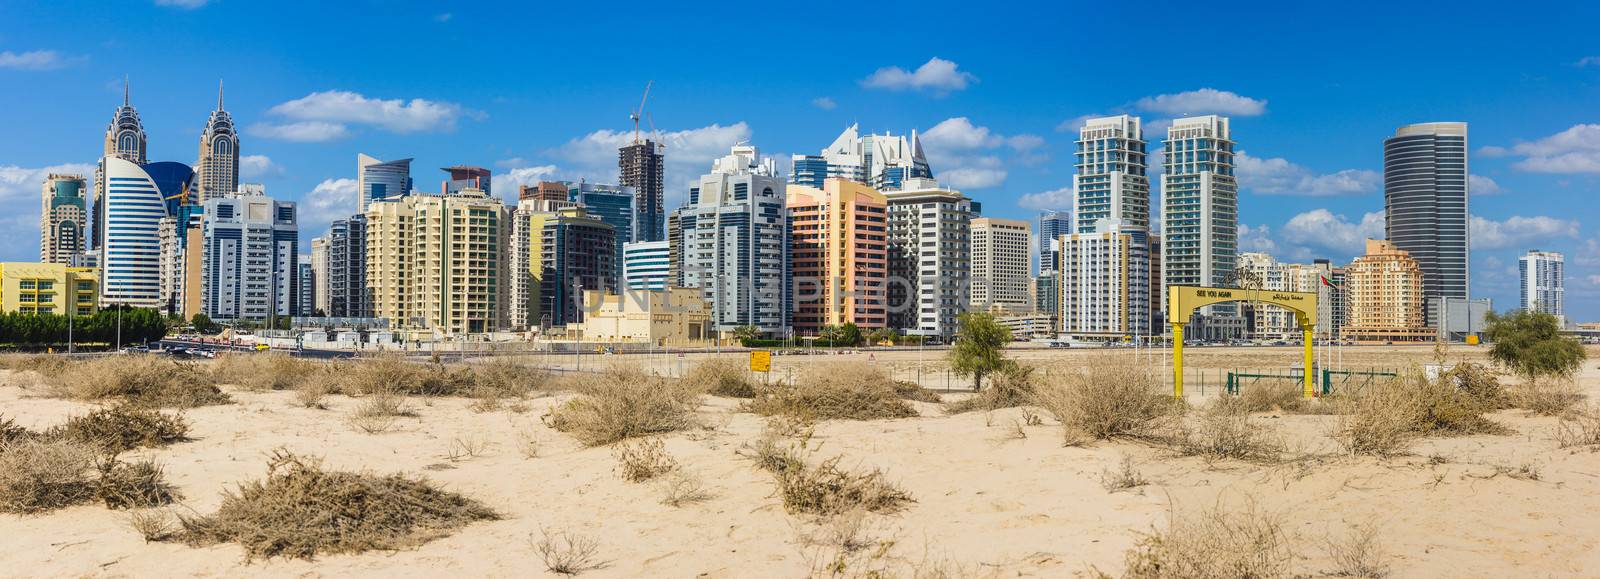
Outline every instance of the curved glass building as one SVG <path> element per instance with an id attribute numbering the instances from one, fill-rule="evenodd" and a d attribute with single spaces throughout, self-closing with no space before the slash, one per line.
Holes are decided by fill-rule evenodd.
<path id="1" fill-rule="evenodd" d="M 105 232 L 102 256 L 103 279 L 102 303 L 108 305 L 119 304 L 155 308 L 160 306 L 160 249 L 159 226 L 161 219 L 168 214 L 157 181 L 140 166 L 120 158 L 108 156 L 101 159 L 101 170 L 106 179 L 105 210 L 101 229 Z"/>
<path id="2" fill-rule="evenodd" d="M 1468 298 L 1469 209 L 1468 202 L 1467 124 L 1459 122 L 1434 122 L 1403 126 L 1384 142 L 1384 185 L 1386 236 L 1396 247 L 1409 253 L 1420 265 L 1423 275 L 1423 290 L 1429 326 L 1436 327 L 1436 304 L 1440 298 Z"/>

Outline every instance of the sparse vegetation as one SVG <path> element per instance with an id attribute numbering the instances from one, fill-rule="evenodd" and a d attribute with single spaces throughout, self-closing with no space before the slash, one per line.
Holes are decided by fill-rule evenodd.
<path id="1" fill-rule="evenodd" d="M 233 384 L 250 391 L 265 391 L 294 389 L 313 378 L 315 374 L 325 371 L 324 364 L 295 358 L 286 353 L 278 352 L 250 353 L 230 352 L 218 358 L 211 368 L 213 379 L 220 384 Z"/>
<path id="2" fill-rule="evenodd" d="M 1295 381 L 1267 379 L 1241 388 L 1237 399 L 1244 412 L 1276 412 L 1299 413 L 1313 402 L 1304 397 L 1303 385 Z"/>
<path id="3" fill-rule="evenodd" d="M 369 434 L 375 434 L 385 432 L 391 428 L 399 417 L 407 417 L 416 415 L 407 402 L 407 396 L 396 390 L 378 389 L 366 395 L 348 418 L 350 424 L 356 428 Z"/>
<path id="4" fill-rule="evenodd" d="M 1589 405 L 1569 413 L 1561 419 L 1556 428 L 1555 439 L 1561 448 L 1590 447 L 1600 447 L 1600 406 Z"/>
<path id="5" fill-rule="evenodd" d="M 989 411 L 1035 403 L 1036 388 L 1035 383 L 1035 371 L 1033 367 L 1020 364 L 1012 364 L 991 376 L 989 387 L 965 399 L 945 404 L 945 413 L 954 414 L 975 411 Z"/>
<path id="6" fill-rule="evenodd" d="M 1533 380 L 1514 385 L 1506 390 L 1506 398 L 1509 406 L 1524 409 L 1544 416 L 1563 416 L 1583 402 L 1584 396 L 1575 382 L 1568 380 Z"/>
<path id="7" fill-rule="evenodd" d="M 636 483 L 650 480 L 674 471 L 677 467 L 677 461 L 665 451 L 664 445 L 659 438 L 650 437 L 633 440 L 623 440 L 614 447 L 614 454 L 618 462 L 617 473 L 625 480 Z"/>
<path id="8" fill-rule="evenodd" d="M 94 482 L 90 475 L 99 452 L 94 446 L 70 440 L 25 440 L 0 445 L 0 512 L 24 514 L 32 514 L 74 505 L 91 500 L 95 495 Z"/>
<path id="9" fill-rule="evenodd" d="M 142 460 L 129 463 L 106 457 L 98 465 L 99 477 L 95 482 L 95 494 L 108 508 L 117 509 L 149 508 L 169 504 L 182 497 L 175 488 L 166 481 L 164 471 L 161 466 L 150 460 Z"/>
<path id="10" fill-rule="evenodd" d="M 168 414 L 145 408 L 134 407 L 125 404 L 97 410 L 85 415 L 69 418 L 63 425 L 50 429 L 44 437 L 70 440 L 95 446 L 113 454 L 144 447 L 153 448 L 187 440 L 189 424 L 182 416 Z"/>
<path id="11" fill-rule="evenodd" d="M 701 392 L 690 384 L 649 374 L 636 367 L 618 365 L 610 368 L 598 375 L 588 377 L 578 395 L 550 411 L 544 418 L 548 426 L 572 435 L 586 446 L 599 446 L 634 437 L 665 433 L 688 429 L 697 423 L 695 412 L 698 406 Z"/>
<path id="12" fill-rule="evenodd" d="M 541 538 L 530 542 L 549 571 L 565 575 L 576 575 L 585 571 L 603 568 L 607 563 L 598 559 L 599 545 L 598 541 L 591 537 L 564 530 L 553 532 L 547 529 L 541 529 Z"/>
<path id="13" fill-rule="evenodd" d="M 1270 462 L 1278 460 L 1286 449 L 1285 444 L 1275 431 L 1251 422 L 1245 402 L 1239 399 L 1224 397 L 1216 400 L 1198 416 L 1198 424 L 1179 429 L 1174 442 L 1179 453 L 1190 456 L 1200 456 L 1210 460 L 1230 459 L 1251 462 Z"/>
<path id="14" fill-rule="evenodd" d="M 167 510 L 153 508 L 136 510 L 129 513 L 128 520 L 130 526 L 147 542 L 156 542 L 168 540 L 174 536 L 177 526 L 175 519 Z"/>
<path id="15" fill-rule="evenodd" d="M 1530 382 L 1541 378 L 1568 379 L 1579 369 L 1586 355 L 1582 346 L 1577 340 L 1562 335 L 1559 320 L 1550 314 L 1528 310 L 1515 310 L 1504 314 L 1490 313 L 1485 335 L 1492 344 L 1489 355 L 1491 359 Z"/>
<path id="16" fill-rule="evenodd" d="M 144 353 L 99 358 L 71 363 L 72 367 L 45 375 L 46 383 L 57 396 L 87 401 L 121 400 L 127 403 L 143 406 L 183 408 L 230 403 L 231 398 L 213 385 L 208 372 L 193 363 L 175 361 Z"/>
<path id="17" fill-rule="evenodd" d="M 1413 371 L 1396 378 L 1374 383 L 1351 397 L 1349 405 L 1350 415 L 1341 416 L 1335 437 L 1344 449 L 1350 453 L 1389 456 L 1404 452 L 1415 437 L 1435 434 L 1489 434 L 1506 432 L 1504 427 L 1484 417 L 1484 413 L 1493 408 L 1493 403 L 1457 386 L 1447 375 L 1430 381 L 1419 371 Z"/>
<path id="18" fill-rule="evenodd" d="M 1119 462 L 1119 466 L 1116 470 L 1108 469 L 1102 471 L 1101 484 L 1107 491 L 1113 493 L 1146 485 L 1149 481 L 1137 469 L 1132 456 L 1124 454 Z"/>
<path id="19" fill-rule="evenodd" d="M 451 461 L 457 461 L 477 457 L 486 452 L 490 445 L 487 439 L 478 435 L 468 434 L 452 438 L 447 448 L 446 458 Z"/>
<path id="20" fill-rule="evenodd" d="M 1350 526 L 1343 537 L 1330 537 L 1325 544 L 1325 550 L 1334 567 L 1329 573 L 1334 576 L 1362 579 L 1380 579 L 1389 575 L 1389 569 L 1377 526 L 1373 521 Z"/>
<path id="21" fill-rule="evenodd" d="M 1184 516 L 1174 513 L 1166 529 L 1147 534 L 1126 555 L 1126 577 L 1132 579 L 1249 578 L 1287 577 L 1295 556 L 1289 537 L 1279 517 L 1261 512 L 1252 505 L 1242 510 L 1230 512 L 1219 509 Z"/>
<path id="22" fill-rule="evenodd" d="M 918 416 L 916 409 L 906 403 L 896 389 L 895 381 L 878 366 L 861 363 L 824 363 L 811 366 L 793 386 L 779 385 L 763 388 L 756 397 L 742 405 L 743 409 L 765 416 L 787 416 L 813 420 L 845 419 L 854 420 L 869 420 Z"/>
<path id="23" fill-rule="evenodd" d="M 692 387 L 702 390 L 711 395 L 734 398 L 755 398 L 758 384 L 752 379 L 746 366 L 739 358 L 719 357 L 702 361 L 691 368 L 682 379 Z"/>
<path id="24" fill-rule="evenodd" d="M 701 477 L 693 473 L 680 469 L 674 469 L 666 475 L 660 486 L 662 494 L 662 503 L 669 506 L 680 507 L 685 505 L 709 500 L 712 496 Z"/>
<path id="25" fill-rule="evenodd" d="M 1052 373 L 1046 382 L 1037 387 L 1036 402 L 1062 424 L 1068 443 L 1074 443 L 1084 438 L 1153 437 L 1184 413 L 1186 407 L 1162 390 L 1163 382 L 1151 368 L 1142 367 L 1125 358 L 1103 357 L 1089 362 L 1085 367 Z"/>
<path id="26" fill-rule="evenodd" d="M 300 457 L 285 451 L 276 451 L 270 459 L 266 479 L 242 483 L 236 491 L 226 493 L 217 512 L 201 517 L 179 517 L 182 529 L 177 538 L 193 546 L 235 541 L 243 546 L 248 558 L 281 556 L 308 559 L 327 553 L 356 553 L 376 549 L 395 549 L 417 545 L 446 535 L 472 522 L 499 519 L 499 515 L 476 501 L 441 489 L 426 481 L 398 475 L 381 476 L 365 473 L 323 470 L 319 461 Z"/>

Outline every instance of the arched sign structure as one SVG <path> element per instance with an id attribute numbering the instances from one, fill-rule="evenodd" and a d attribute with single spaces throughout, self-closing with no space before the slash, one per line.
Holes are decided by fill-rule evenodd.
<path id="1" fill-rule="evenodd" d="M 1246 301 L 1281 306 L 1294 312 L 1298 323 L 1303 333 L 1304 355 L 1304 396 L 1310 399 L 1314 394 L 1314 376 L 1312 370 L 1312 351 L 1317 308 L 1318 293 L 1228 288 L 1212 288 L 1176 285 L 1167 287 L 1168 303 L 1167 319 L 1171 322 L 1173 334 L 1174 396 L 1181 397 L 1183 382 L 1182 360 L 1183 342 L 1183 328 L 1196 310 L 1202 307 L 1220 303 Z"/>

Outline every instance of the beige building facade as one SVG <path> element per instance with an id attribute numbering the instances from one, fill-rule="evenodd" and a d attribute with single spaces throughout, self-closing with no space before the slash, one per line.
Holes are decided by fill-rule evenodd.
<path id="1" fill-rule="evenodd" d="M 1031 224 L 1026 221 L 984 217 L 971 220 L 971 242 L 970 309 L 975 310 L 991 310 L 997 308 L 1014 316 L 1031 312 L 1034 304 L 1030 295 L 1031 277 Z"/>
<path id="2" fill-rule="evenodd" d="M 507 282 L 506 245 L 509 229 L 506 209 L 500 201 L 477 189 L 467 188 L 452 196 L 414 195 L 369 204 L 367 208 L 367 281 L 375 316 L 389 319 L 391 327 L 441 337 L 489 332 L 505 327 L 506 312 L 502 297 Z"/>
<path id="3" fill-rule="evenodd" d="M 1426 325 L 1422 269 L 1414 258 L 1388 241 L 1368 239 L 1366 243 L 1366 254 L 1355 259 L 1347 269 L 1345 286 L 1348 293 L 1347 319 L 1343 329 L 1343 338 L 1358 341 L 1419 341 L 1433 338 L 1434 334 Z"/>
<path id="4" fill-rule="evenodd" d="M 704 342 L 710 338 L 711 310 L 698 291 L 691 288 L 671 288 L 661 291 L 627 290 L 618 295 L 589 290 L 584 292 L 585 315 L 583 322 L 569 326 L 567 337 L 586 341 L 644 343 L 660 347 L 682 347 Z"/>

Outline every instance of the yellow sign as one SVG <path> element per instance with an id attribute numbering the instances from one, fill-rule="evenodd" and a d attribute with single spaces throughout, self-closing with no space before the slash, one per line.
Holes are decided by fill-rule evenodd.
<path id="1" fill-rule="evenodd" d="M 1480 337 L 1475 334 L 1466 336 L 1466 345 L 1480 345 Z"/>
<path id="2" fill-rule="evenodd" d="M 760 372 L 770 372 L 771 364 L 771 351 L 758 350 L 750 352 L 749 367 L 751 371 Z"/>
<path id="3" fill-rule="evenodd" d="M 1244 301 L 1277 305 L 1295 312 L 1297 321 L 1303 333 L 1303 395 L 1307 398 L 1314 397 L 1314 379 L 1312 350 L 1317 313 L 1318 294 L 1313 292 L 1297 292 L 1228 288 L 1213 288 L 1173 285 L 1166 288 L 1169 298 L 1167 320 L 1172 325 L 1173 341 L 1174 397 L 1182 397 L 1183 379 L 1183 329 L 1198 308 L 1220 303 Z"/>

